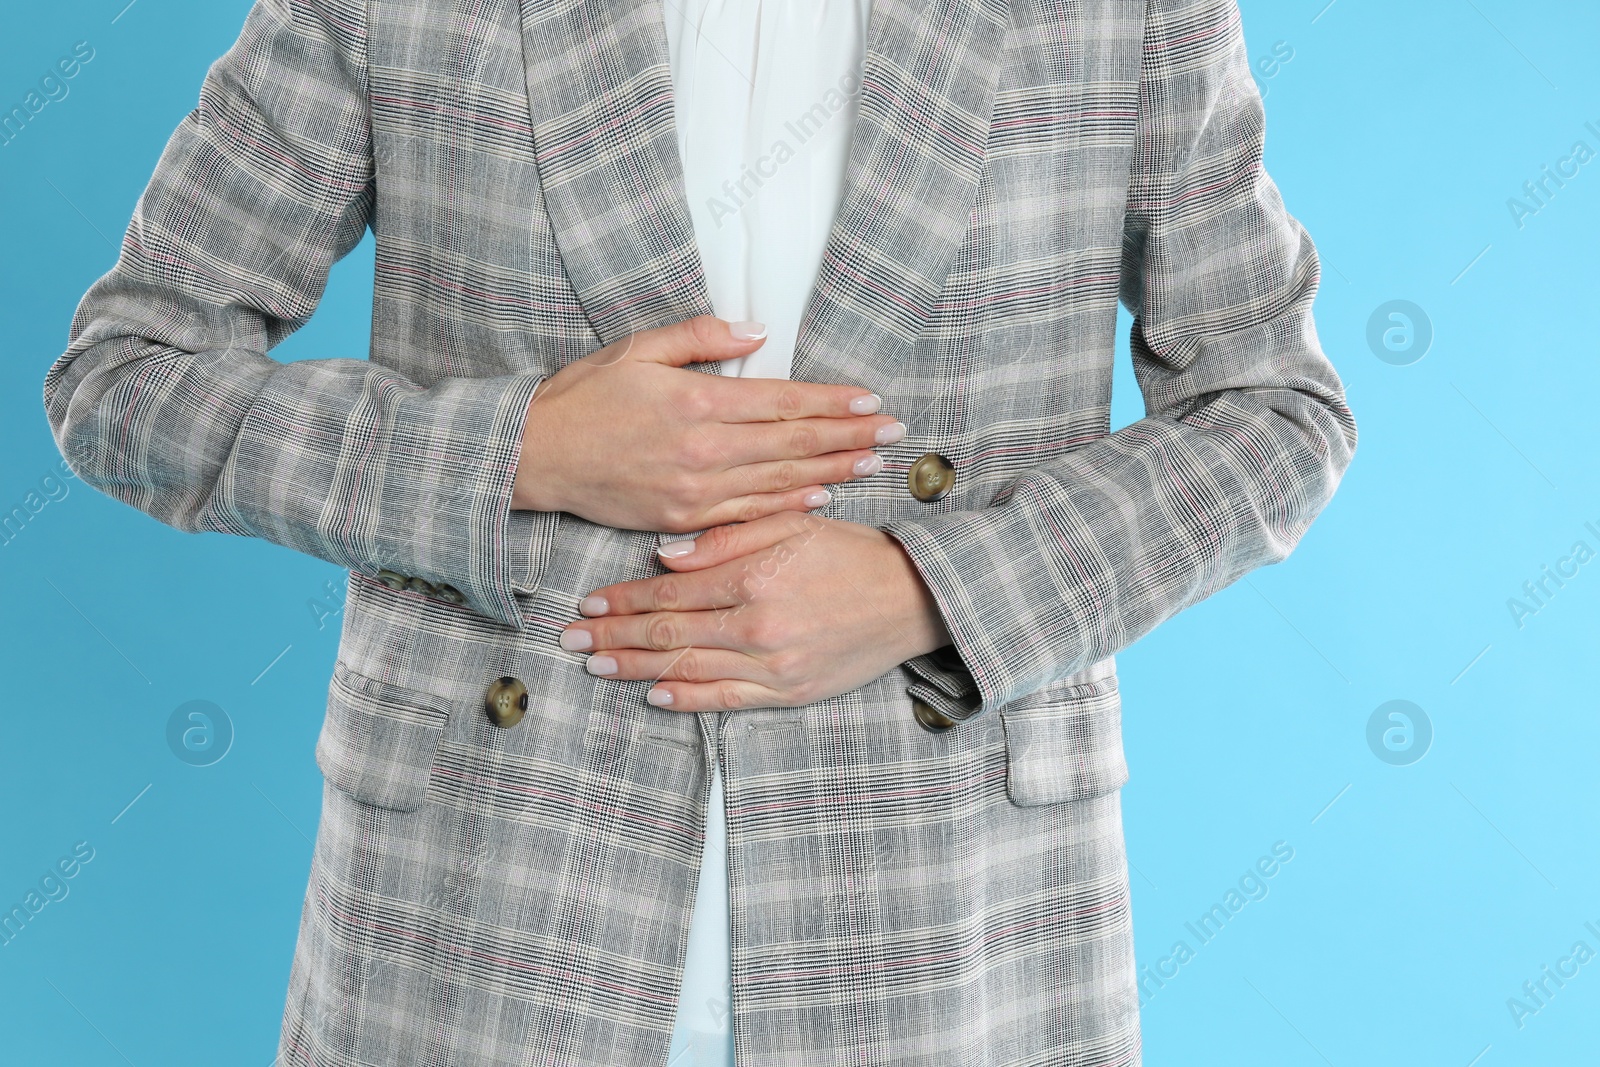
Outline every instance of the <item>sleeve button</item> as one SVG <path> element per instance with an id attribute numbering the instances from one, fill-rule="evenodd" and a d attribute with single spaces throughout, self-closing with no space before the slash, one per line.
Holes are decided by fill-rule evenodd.
<path id="1" fill-rule="evenodd" d="M 928 731 L 936 733 L 942 732 L 957 724 L 955 719 L 954 721 L 920 699 L 912 698 L 912 708 L 913 714 L 918 724 Z"/>
<path id="2" fill-rule="evenodd" d="M 376 577 L 382 583 L 392 589 L 400 590 L 406 588 L 408 577 L 393 570 L 385 568 L 379 570 Z"/>

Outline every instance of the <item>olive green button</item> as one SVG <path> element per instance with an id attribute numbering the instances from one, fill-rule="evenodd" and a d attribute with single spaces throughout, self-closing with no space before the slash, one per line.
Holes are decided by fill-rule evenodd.
<path id="1" fill-rule="evenodd" d="M 489 719 L 496 727 L 507 728 L 515 726 L 522 720 L 528 705 L 528 690 L 521 680 L 513 676 L 501 676 L 489 685 L 486 695 L 485 702 Z"/>
<path id="2" fill-rule="evenodd" d="M 919 725 L 931 732 L 941 732 L 955 726 L 956 722 L 923 701 L 914 697 L 911 702 L 913 714 Z"/>
<path id="3" fill-rule="evenodd" d="M 440 583 L 436 587 L 436 596 L 442 600 L 454 604 L 464 604 L 466 599 L 463 593 L 452 585 Z"/>
<path id="4" fill-rule="evenodd" d="M 907 482 L 911 494 L 920 501 L 927 502 L 936 501 L 946 496 L 955 483 L 955 469 L 948 459 L 936 453 L 927 453 L 915 462 L 908 471 Z"/>
<path id="5" fill-rule="evenodd" d="M 377 579 L 391 589 L 401 590 L 406 588 L 408 577 L 395 571 L 386 568 L 378 570 Z"/>
<path id="6" fill-rule="evenodd" d="M 430 582 L 419 577 L 413 576 L 406 582 L 406 589 L 415 592 L 430 596 L 436 595 L 437 591 L 436 587 Z"/>

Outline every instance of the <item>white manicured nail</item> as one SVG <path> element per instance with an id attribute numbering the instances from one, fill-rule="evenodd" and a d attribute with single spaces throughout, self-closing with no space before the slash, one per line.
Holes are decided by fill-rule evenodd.
<path id="1" fill-rule="evenodd" d="M 867 457 L 857 460 L 853 466 L 853 473 L 858 476 L 868 476 L 876 474 L 882 469 L 883 462 L 880 456 L 875 453 Z"/>
<path id="2" fill-rule="evenodd" d="M 821 507 L 827 504 L 831 501 L 831 493 L 826 490 L 821 490 L 808 494 L 803 500 L 804 504 L 809 508 L 816 508 Z"/>
<path id="3" fill-rule="evenodd" d="M 610 608 L 607 598 L 597 595 L 591 595 L 583 598 L 579 604 L 579 612 L 586 616 L 597 616 L 606 614 Z"/>
<path id="4" fill-rule="evenodd" d="M 695 551 L 696 545 L 696 538 L 686 538 L 664 543 L 658 546 L 657 553 L 663 557 L 676 559 L 687 555 Z"/>
<path id="5" fill-rule="evenodd" d="M 590 674 L 605 676 L 615 674 L 619 668 L 617 662 L 614 657 L 596 655 L 588 657 L 586 664 L 586 668 Z"/>
<path id="6" fill-rule="evenodd" d="M 647 692 L 647 701 L 651 704 L 657 706 L 670 706 L 673 702 L 673 696 L 671 692 L 663 689 L 653 688 Z"/>
<path id="7" fill-rule="evenodd" d="M 737 340 L 748 340 L 761 338 L 766 335 L 766 325 L 760 322 L 751 320 L 745 320 L 729 323 L 730 334 Z"/>
<path id="8" fill-rule="evenodd" d="M 876 444 L 884 445 L 897 443 L 905 437 L 907 432 L 905 425 L 898 421 L 881 427 L 876 431 L 875 440 Z"/>
<path id="9" fill-rule="evenodd" d="M 849 403 L 849 409 L 853 414 L 862 415 L 876 413 L 882 407 L 882 397 L 875 393 L 853 398 Z"/>
<path id="10" fill-rule="evenodd" d="M 567 629 L 562 632 L 559 638 L 559 644 L 562 649 L 570 651 L 582 651 L 593 647 L 593 637 L 588 631 L 580 629 Z"/>

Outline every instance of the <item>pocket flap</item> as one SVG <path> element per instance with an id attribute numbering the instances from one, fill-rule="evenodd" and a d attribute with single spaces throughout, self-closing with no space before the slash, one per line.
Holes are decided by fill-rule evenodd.
<path id="1" fill-rule="evenodd" d="M 451 701 L 448 697 L 400 686 L 356 672 L 341 660 L 336 662 L 329 688 L 326 715 L 316 746 L 316 761 L 327 781 L 357 799 L 379 807 L 402 811 L 416 810 L 423 802 L 437 748 L 450 715 Z"/>
<path id="2" fill-rule="evenodd" d="M 1018 805 L 1031 806 L 1085 798 L 1121 788 L 1129 775 L 1122 743 L 1120 698 L 1116 674 L 1110 673 L 1100 679 L 1057 690 L 1046 690 L 1000 709 L 1007 750 L 1007 789 L 1010 799 Z"/>

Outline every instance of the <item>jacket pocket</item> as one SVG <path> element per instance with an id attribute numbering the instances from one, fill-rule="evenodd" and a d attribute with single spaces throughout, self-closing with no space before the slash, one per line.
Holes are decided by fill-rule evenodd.
<path id="1" fill-rule="evenodd" d="M 1108 672 L 1104 677 L 1058 689 L 1048 689 L 1000 709 L 1007 751 L 1007 793 L 1012 802 L 1025 807 L 1087 798 L 1120 788 L 1127 780 L 1128 772 L 1122 743 L 1120 698 L 1116 673 Z"/>
<path id="2" fill-rule="evenodd" d="M 316 761 L 327 782 L 358 800 L 379 807 L 400 811 L 415 811 L 424 800 L 436 751 L 450 716 L 450 698 L 404 687 L 356 672 L 341 660 L 336 662 L 329 689 L 325 719 L 316 744 Z"/>

